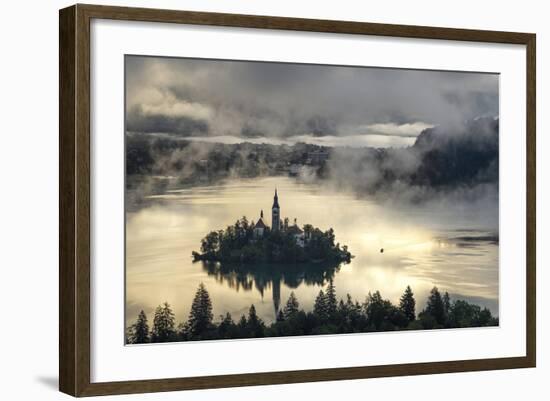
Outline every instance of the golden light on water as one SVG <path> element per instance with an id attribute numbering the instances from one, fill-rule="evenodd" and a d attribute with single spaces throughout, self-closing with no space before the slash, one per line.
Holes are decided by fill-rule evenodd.
<path id="1" fill-rule="evenodd" d="M 334 228 L 337 242 L 348 245 L 354 257 L 351 264 L 342 266 L 334 278 L 338 296 L 342 298 L 348 293 L 361 303 L 368 292 L 379 290 L 384 297 L 396 303 L 407 285 L 411 286 L 420 304 L 434 285 L 443 290 L 484 303 L 498 315 L 498 246 L 490 243 L 457 243 L 457 230 L 469 223 L 472 230 L 477 229 L 475 219 L 467 220 L 463 215 L 449 216 L 439 211 L 385 206 L 369 199 L 358 199 L 353 194 L 303 183 L 284 177 L 262 179 L 230 181 L 222 185 L 200 187 L 171 191 L 164 195 L 150 197 L 148 205 L 127 215 L 127 252 L 126 267 L 127 321 L 132 321 L 141 309 L 150 314 L 158 304 L 167 301 L 173 306 L 178 321 L 186 319 L 195 290 L 202 281 L 212 296 L 215 317 L 230 311 L 236 319 L 254 303 L 259 315 L 268 322 L 275 318 L 274 305 L 278 297 L 283 304 L 293 290 L 302 307 L 309 311 L 322 284 L 307 281 L 307 277 L 298 274 L 275 281 L 270 277 L 237 274 L 217 275 L 207 271 L 198 263 L 192 263 L 191 252 L 200 248 L 200 239 L 210 231 L 223 228 L 243 216 L 256 221 L 262 209 L 269 217 L 274 187 L 278 188 L 282 217 L 298 218 L 298 224 L 310 223 L 323 229 Z"/>
<path id="2" fill-rule="evenodd" d="M 429 232 L 423 230 L 405 229 L 400 230 L 389 227 L 385 227 L 377 226 L 376 232 L 365 232 L 360 235 L 361 243 L 362 247 L 371 251 L 379 250 L 381 253 L 404 252 L 430 252 L 434 247 L 441 246 L 445 243 L 435 241 L 431 236 Z"/>

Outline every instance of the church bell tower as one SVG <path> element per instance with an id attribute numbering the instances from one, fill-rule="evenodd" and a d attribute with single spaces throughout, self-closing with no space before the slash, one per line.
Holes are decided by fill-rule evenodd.
<path id="1" fill-rule="evenodd" d="M 272 212 L 272 230 L 275 231 L 279 231 L 280 227 L 280 207 L 278 201 L 277 189 L 275 189 L 274 202 L 273 201 Z"/>

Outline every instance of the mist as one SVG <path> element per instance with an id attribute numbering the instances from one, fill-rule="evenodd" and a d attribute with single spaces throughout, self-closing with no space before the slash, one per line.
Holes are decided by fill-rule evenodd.
<path id="1" fill-rule="evenodd" d="M 401 207 L 408 205 L 444 209 L 458 204 L 498 211 L 498 75 L 494 74 L 255 62 L 126 56 L 126 120 L 128 184 L 135 200 L 179 186 L 207 185 L 234 179 L 292 175 L 298 181 L 316 184 L 355 194 L 359 198 L 367 198 Z M 495 213 L 488 213 L 490 226 L 495 226 Z"/>

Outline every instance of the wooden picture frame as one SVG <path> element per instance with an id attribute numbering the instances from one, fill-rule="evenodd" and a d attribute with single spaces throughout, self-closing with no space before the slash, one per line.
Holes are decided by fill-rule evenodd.
<path id="1" fill-rule="evenodd" d="M 59 191 L 59 222 L 60 226 L 59 247 L 60 262 L 59 301 L 59 387 L 62 392 L 75 396 L 87 396 L 165 391 L 351 379 L 534 367 L 536 362 L 536 284 L 535 261 L 536 232 L 535 221 L 535 140 L 536 100 L 535 85 L 536 63 L 535 55 L 536 39 L 535 34 L 353 22 L 164 10 L 89 5 L 75 5 L 61 10 L 59 20 L 60 35 L 59 106 L 60 140 Z M 226 375 L 113 382 L 92 383 L 90 379 L 91 354 L 90 311 L 90 173 L 90 22 L 94 18 L 116 20 L 158 22 L 218 26 L 383 36 L 526 45 L 527 98 L 527 171 L 526 284 L 526 356 L 516 357 L 357 367 Z"/>

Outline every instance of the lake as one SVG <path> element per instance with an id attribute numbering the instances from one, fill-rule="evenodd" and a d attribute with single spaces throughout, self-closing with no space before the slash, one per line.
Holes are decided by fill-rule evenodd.
<path id="1" fill-rule="evenodd" d="M 236 322 L 254 304 L 259 316 L 268 323 L 274 320 L 277 307 L 285 303 L 291 291 L 295 293 L 303 309 L 311 311 L 315 297 L 332 276 L 338 297 L 345 298 L 347 293 L 362 303 L 369 292 L 380 291 L 383 297 L 397 303 L 407 285 L 411 286 L 417 302 L 417 313 L 423 308 L 429 292 L 435 285 L 442 291 L 448 291 L 452 299 L 464 299 L 489 308 L 498 317 L 499 276 L 498 271 L 498 202 L 454 202 L 448 199 L 413 205 L 370 197 L 359 197 L 350 192 L 281 176 L 265 178 L 228 180 L 216 185 L 169 189 L 160 194 L 148 196 L 140 207 L 133 207 L 127 211 L 126 236 L 126 324 L 132 324 L 141 309 L 145 311 L 151 325 L 155 307 L 166 301 L 173 307 L 178 323 L 187 319 L 191 304 L 198 285 L 204 283 L 212 298 L 215 320 L 228 311 Z M 256 222 L 262 208 L 269 224 L 275 187 L 278 191 L 282 217 L 296 218 L 300 226 L 309 223 L 324 230 L 331 228 L 335 230 L 336 242 L 347 245 L 354 256 L 351 263 L 325 270 L 309 266 L 262 266 L 256 269 L 244 267 L 235 271 L 213 264 L 193 263 L 191 253 L 200 249 L 200 240 L 210 231 L 224 228 L 243 216 Z"/>

